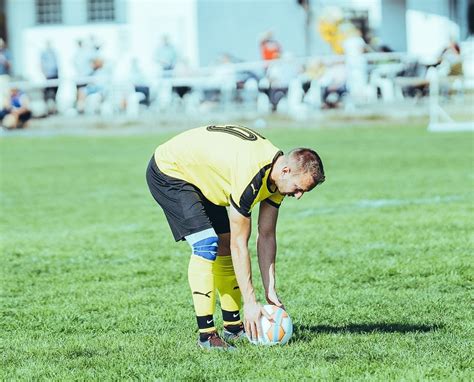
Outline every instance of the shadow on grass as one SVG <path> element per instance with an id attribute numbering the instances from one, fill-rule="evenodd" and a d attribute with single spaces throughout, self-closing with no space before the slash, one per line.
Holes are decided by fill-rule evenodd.
<path id="1" fill-rule="evenodd" d="M 305 341 L 313 338 L 315 334 L 336 334 L 353 333 L 357 334 L 374 333 L 424 333 L 438 330 L 444 326 L 438 324 L 430 325 L 403 324 L 401 323 L 372 323 L 370 324 L 349 324 L 340 326 L 322 325 L 294 325 L 294 331 L 293 340 Z"/>

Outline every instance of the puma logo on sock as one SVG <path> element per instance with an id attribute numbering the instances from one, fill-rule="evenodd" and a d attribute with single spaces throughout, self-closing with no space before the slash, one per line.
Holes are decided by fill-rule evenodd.
<path id="1" fill-rule="evenodd" d="M 199 292 L 197 291 L 193 291 L 193 294 L 207 296 L 205 297 L 211 298 L 209 294 L 212 293 L 212 290 L 206 293 Z"/>

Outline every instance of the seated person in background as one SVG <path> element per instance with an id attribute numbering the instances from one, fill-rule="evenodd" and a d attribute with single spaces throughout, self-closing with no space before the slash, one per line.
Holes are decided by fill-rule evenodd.
<path id="1" fill-rule="evenodd" d="M 462 67 L 462 62 L 461 51 L 459 45 L 454 41 L 450 41 L 449 45 L 442 51 L 438 61 L 439 69 L 440 73 L 447 76 L 458 76 L 463 74 Z"/>
<path id="2" fill-rule="evenodd" d="M 53 47 L 52 43 L 48 41 L 45 48 L 41 53 L 40 57 L 41 63 L 41 69 L 44 76 L 46 80 L 57 80 L 59 76 L 58 62 L 56 52 Z M 55 104 L 58 86 L 52 86 L 48 84 L 50 86 L 46 86 L 44 90 L 44 99 L 48 106 L 48 113 L 54 113 L 56 108 Z"/>
<path id="3" fill-rule="evenodd" d="M 322 105 L 323 108 L 328 109 L 336 108 L 342 105 L 344 98 L 347 94 L 347 72 L 344 63 L 335 63 L 325 68 L 325 72 L 320 78 Z"/>
<path id="4" fill-rule="evenodd" d="M 302 72 L 302 67 L 297 61 L 293 60 L 294 56 L 287 52 L 284 56 L 284 60 L 273 62 L 269 65 L 266 74 L 270 84 L 268 96 L 274 112 L 277 110 L 277 106 L 281 99 L 287 96 L 289 86 L 292 80 L 296 79 Z"/>
<path id="5" fill-rule="evenodd" d="M 29 108 L 29 101 L 27 96 L 17 88 L 11 88 L 9 96 L 7 96 L 2 109 L 0 112 L 0 117 L 2 120 L 2 124 L 5 128 L 10 129 L 23 128 L 27 126 L 27 123 L 31 117 L 32 114 Z"/>
<path id="6" fill-rule="evenodd" d="M 99 105 L 105 97 L 107 90 L 110 85 L 111 79 L 110 67 L 108 68 L 102 66 L 94 71 L 91 77 L 91 82 L 85 86 L 78 88 L 76 106 L 77 111 L 80 113 L 84 113 L 86 106 L 86 98 L 91 95 L 98 95 L 99 101 Z"/>

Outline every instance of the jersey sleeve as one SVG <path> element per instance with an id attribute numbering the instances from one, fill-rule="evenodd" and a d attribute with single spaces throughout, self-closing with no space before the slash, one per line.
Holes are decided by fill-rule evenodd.
<path id="1" fill-rule="evenodd" d="M 263 200 L 271 205 L 276 208 L 279 208 L 284 198 L 284 195 L 283 195 L 278 192 L 275 193 L 271 195 L 267 198 Z"/>
<path id="2" fill-rule="evenodd" d="M 271 167 L 271 163 L 269 165 L 262 167 L 252 179 L 250 182 L 242 180 L 246 178 L 235 179 L 230 197 L 230 202 L 238 212 L 247 217 L 251 217 L 251 210 L 258 200 L 264 181 L 267 170 Z"/>

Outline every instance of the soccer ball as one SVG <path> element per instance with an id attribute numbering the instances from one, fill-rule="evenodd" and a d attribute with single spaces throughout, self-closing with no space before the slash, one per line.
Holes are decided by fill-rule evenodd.
<path id="1" fill-rule="evenodd" d="M 274 305 L 264 305 L 264 309 L 270 314 L 273 320 L 269 321 L 263 314 L 260 321 L 264 337 L 259 339 L 259 344 L 268 345 L 274 345 L 278 344 L 282 345 L 287 343 L 291 337 L 293 332 L 293 325 L 289 316 L 285 310 Z"/>

